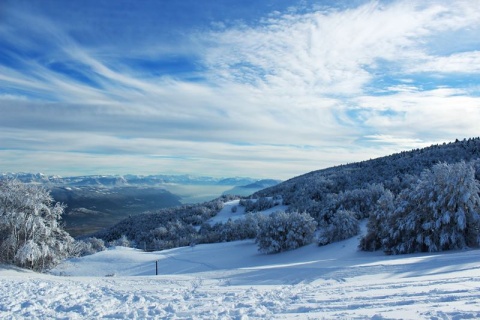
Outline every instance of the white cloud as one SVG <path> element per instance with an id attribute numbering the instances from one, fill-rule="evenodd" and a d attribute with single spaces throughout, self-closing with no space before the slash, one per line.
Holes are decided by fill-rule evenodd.
<path id="1" fill-rule="evenodd" d="M 473 50 L 445 54 L 445 47 L 435 52 L 434 48 L 443 34 L 479 26 L 479 1 L 440 1 L 424 3 L 405 1 L 382 2 L 375 1 L 347 9 L 332 9 L 299 13 L 295 10 L 273 14 L 254 24 L 215 23 L 215 31 L 193 33 L 181 40 L 179 54 L 188 54 L 198 69 L 191 72 L 201 80 L 188 81 L 167 73 L 160 76 L 137 70 L 122 58 L 143 57 L 151 59 L 175 52 L 170 42 L 164 47 L 149 34 L 149 45 L 131 49 L 123 45 L 85 46 L 53 18 L 20 14 L 15 25 L 26 24 L 20 28 L 0 28 L 0 34 L 10 43 L 25 51 L 42 49 L 39 59 L 19 55 L 16 62 L 19 67 L 0 64 L 0 86 L 11 89 L 0 95 L 0 110 L 10 118 L 0 120 L 3 148 L 4 164 L 15 165 L 14 157 L 21 155 L 25 166 L 28 159 L 42 161 L 48 167 L 48 158 L 57 158 L 60 167 L 70 168 L 83 165 L 107 170 L 113 161 L 126 172 L 140 163 L 144 171 L 196 171 L 204 175 L 214 171 L 221 175 L 237 170 L 234 175 L 257 175 L 259 170 L 274 177 L 284 178 L 330 165 L 371 158 L 413 146 L 478 134 L 479 98 L 471 93 L 476 84 L 467 88 L 453 89 L 446 84 L 434 85 L 426 90 L 413 73 L 423 72 L 432 77 L 444 76 L 446 72 L 478 73 L 480 62 L 477 40 L 465 41 Z M 93 83 L 51 69 L 57 62 L 80 73 Z M 75 153 L 75 159 L 67 159 L 71 152 Z M 179 169 L 178 160 L 185 164 Z"/>
<path id="2" fill-rule="evenodd" d="M 0 151 L 0 166 L 15 171 L 40 171 L 45 173 L 66 175 L 87 170 L 94 170 L 105 173 L 133 173 L 152 174 L 166 172 L 181 174 L 195 173 L 204 174 L 207 167 L 209 175 L 223 176 L 236 175 L 253 175 L 257 177 L 273 177 L 286 179 L 298 174 L 339 163 L 338 156 L 342 155 L 344 159 L 353 158 L 357 155 L 342 149 L 315 148 L 286 145 L 239 145 L 217 142 L 180 141 L 165 139 L 134 138 L 126 139 L 94 133 L 73 133 L 60 135 L 55 132 L 48 133 L 44 131 L 28 132 L 21 130 L 4 130 L 0 133 L 7 138 L 4 141 L 4 149 Z M 323 154 L 327 155 L 322 161 L 318 158 Z"/>
<path id="3" fill-rule="evenodd" d="M 480 51 L 473 51 L 471 52 L 463 52 L 454 54 L 447 56 L 431 56 L 425 57 L 423 62 L 411 67 L 410 72 L 434 72 L 439 74 L 452 73 L 469 73 L 476 74 L 480 73 Z"/>
<path id="4" fill-rule="evenodd" d="M 316 12 L 302 15 L 285 15 L 278 18 L 269 19 L 267 23 L 251 27 L 241 27 L 211 34 L 209 39 L 213 44 L 205 54 L 205 61 L 212 70 L 219 70 L 214 75 L 228 81 L 251 83 L 268 92 L 299 95 L 358 94 L 372 77 L 367 68 L 375 68 L 378 60 L 397 60 L 414 54 L 416 49 L 416 39 L 431 33 L 427 28 L 430 21 L 443 12 L 443 8 L 435 7 L 419 9 L 409 2 L 401 2 L 387 6 L 373 2 L 357 8 L 343 11 Z"/>
<path id="5" fill-rule="evenodd" d="M 464 90 L 447 88 L 426 91 L 399 92 L 393 95 L 379 96 L 366 96 L 358 98 L 358 105 L 362 107 L 365 113 L 365 124 L 373 134 L 380 136 L 391 136 L 414 141 L 423 141 L 426 145 L 447 141 L 452 141 L 458 138 L 478 136 L 478 123 L 480 123 L 480 97 L 470 96 Z"/>
<path id="6" fill-rule="evenodd" d="M 413 139 L 401 137 L 395 137 L 390 135 L 376 134 L 374 135 L 369 135 L 365 136 L 366 139 L 382 144 L 388 144 L 396 146 L 400 146 L 407 150 L 424 147 L 426 146 L 426 142 L 419 139 Z"/>

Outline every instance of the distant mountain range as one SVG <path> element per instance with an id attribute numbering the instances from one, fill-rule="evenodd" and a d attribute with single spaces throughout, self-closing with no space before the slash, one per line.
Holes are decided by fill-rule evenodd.
<path id="1" fill-rule="evenodd" d="M 197 185 L 238 186 L 244 186 L 260 182 L 259 180 L 246 177 L 238 177 L 218 178 L 203 176 L 181 175 L 123 175 L 93 175 L 83 176 L 63 177 L 56 175 L 47 175 L 40 173 L 0 173 L 0 179 L 14 178 L 25 183 L 36 183 L 43 184 L 47 186 L 96 186 L 110 187 L 131 186 L 158 186 L 168 184 Z M 280 182 L 275 180 L 262 180 L 265 181 L 273 181 Z"/>

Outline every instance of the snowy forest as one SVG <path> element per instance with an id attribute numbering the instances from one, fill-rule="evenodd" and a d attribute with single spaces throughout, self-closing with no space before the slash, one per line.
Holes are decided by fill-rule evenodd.
<path id="1" fill-rule="evenodd" d="M 149 250 L 157 250 L 199 243 L 207 243 L 256 238 L 260 251 L 270 253 L 293 249 L 312 241 L 322 245 L 359 235 L 361 219 L 368 219 L 367 232 L 358 245 L 363 250 L 382 250 L 389 254 L 449 250 L 468 246 L 475 247 L 480 243 L 479 218 L 480 138 L 472 138 L 414 150 L 367 161 L 339 166 L 308 173 L 255 193 L 251 197 L 241 199 L 238 206 L 245 214 L 243 218 L 214 223 L 209 222 L 227 202 L 237 197 L 231 196 L 201 204 L 165 209 L 125 220 L 96 235 L 108 242 L 123 237 L 132 240 L 132 245 Z M 279 207 L 280 212 L 269 215 L 262 214 L 263 210 Z"/>
<path id="2" fill-rule="evenodd" d="M 0 261 L 36 270 L 48 269 L 66 257 L 90 254 L 104 249 L 109 245 L 130 246 L 149 251 L 206 243 L 213 243 L 255 238 L 259 251 L 267 254 L 291 250 L 313 242 L 321 246 L 359 235 L 361 222 L 367 220 L 367 229 L 359 243 L 359 249 L 368 251 L 381 250 L 387 254 L 401 254 L 417 252 L 431 252 L 480 246 L 480 137 L 395 154 L 381 158 L 314 171 L 260 191 L 249 197 L 224 196 L 209 202 L 167 208 L 130 217 L 90 237 L 75 240 L 62 229 L 61 220 L 64 206 L 53 201 L 48 191 L 38 186 L 24 184 L 13 180 L 0 182 Z M 228 207 L 232 218 L 215 222 L 214 218 L 227 204 L 236 204 Z"/>

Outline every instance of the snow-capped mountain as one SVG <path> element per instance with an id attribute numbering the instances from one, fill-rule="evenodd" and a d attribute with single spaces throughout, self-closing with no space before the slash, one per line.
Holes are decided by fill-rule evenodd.
<path id="1" fill-rule="evenodd" d="M 35 183 L 44 184 L 48 186 L 103 186 L 107 187 L 118 186 L 156 186 L 166 184 L 199 185 L 239 186 L 242 186 L 258 182 L 259 180 L 253 178 L 243 177 L 237 177 L 219 178 L 204 176 L 182 175 L 134 175 L 130 174 L 124 175 L 95 175 L 79 176 L 63 177 L 55 175 L 47 175 L 40 173 L 0 173 L 0 180 L 5 179 L 16 179 L 25 183 Z"/>

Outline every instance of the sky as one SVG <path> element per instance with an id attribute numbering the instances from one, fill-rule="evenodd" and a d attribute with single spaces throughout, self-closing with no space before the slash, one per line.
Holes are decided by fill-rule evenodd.
<path id="1" fill-rule="evenodd" d="M 219 1 L 129 0 L 107 1 L 0 0 L 0 172 L 38 172 L 62 175 L 113 174 L 185 174 L 221 177 L 236 176 L 284 179 L 331 166 L 376 158 L 398 152 L 480 135 L 480 0 L 385 1 L 231 0 Z"/>

